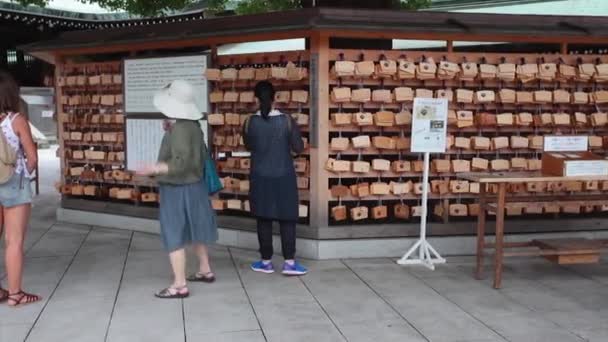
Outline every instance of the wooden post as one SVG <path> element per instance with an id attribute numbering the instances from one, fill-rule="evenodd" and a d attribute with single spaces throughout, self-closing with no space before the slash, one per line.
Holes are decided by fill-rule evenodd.
<path id="1" fill-rule="evenodd" d="M 62 96 L 63 94 L 62 87 L 59 86 L 59 80 L 62 76 L 64 72 L 65 66 L 65 59 L 57 55 L 55 57 L 56 61 L 55 72 L 55 104 L 56 108 L 55 112 L 57 127 L 57 138 L 59 145 L 58 153 L 59 153 L 60 164 L 61 180 L 65 179 L 64 175 L 66 174 L 65 145 L 65 141 L 63 137 L 64 129 L 64 124 L 63 119 L 64 115 L 63 106 L 61 102 Z"/>
<path id="2" fill-rule="evenodd" d="M 311 66 L 315 70 L 311 70 L 311 84 L 316 84 L 316 90 L 313 86 L 310 90 L 316 93 L 311 96 L 316 96 L 317 101 L 311 102 L 311 117 L 315 116 L 311 121 L 312 125 L 316 125 L 316 127 L 311 127 L 310 134 L 310 140 L 316 143 L 310 147 L 310 226 L 313 228 L 322 228 L 328 226 L 328 218 L 329 214 L 328 205 L 328 200 L 329 176 L 324 166 L 329 150 L 329 36 L 320 32 L 313 32 L 310 40 Z"/>
<path id="3" fill-rule="evenodd" d="M 479 200 L 479 208 L 477 228 L 477 259 L 476 272 L 475 274 L 477 279 L 482 279 L 483 273 L 483 269 L 485 246 L 485 238 L 486 216 L 486 191 L 487 183 L 480 183 Z"/>
<path id="4" fill-rule="evenodd" d="M 501 285 L 503 266 L 504 248 L 503 250 L 504 230 L 505 202 L 506 192 L 506 183 L 500 183 L 499 186 L 497 202 L 496 222 L 495 237 L 495 261 L 494 265 L 495 269 L 494 278 L 494 289 L 500 289 Z"/>
<path id="5" fill-rule="evenodd" d="M 563 42 L 563 43 L 560 44 L 560 50 L 562 51 L 560 51 L 562 55 L 567 55 L 568 53 L 568 43 Z"/>
<path id="6" fill-rule="evenodd" d="M 448 53 L 452 53 L 453 51 L 453 40 L 448 40 L 446 41 L 447 47 L 447 51 Z"/>

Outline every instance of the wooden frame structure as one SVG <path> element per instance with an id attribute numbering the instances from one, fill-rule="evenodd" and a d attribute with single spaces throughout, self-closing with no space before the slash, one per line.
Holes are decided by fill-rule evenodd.
<path id="1" fill-rule="evenodd" d="M 330 225 L 330 195 L 328 189 L 334 176 L 324 168 L 330 152 L 330 137 L 332 130 L 330 113 L 337 108 L 330 99 L 330 94 L 337 81 L 331 77 L 330 67 L 339 57 L 355 60 L 362 51 L 333 49 L 332 44 L 338 39 L 405 39 L 446 41 L 446 48 L 443 52 L 364 51 L 366 58 L 377 60 L 382 56 L 395 59 L 404 54 L 413 59 L 432 56 L 438 61 L 445 57 L 460 61 L 465 57 L 471 60 L 484 57 L 490 62 L 498 63 L 505 54 L 477 53 L 454 53 L 454 41 L 537 43 L 555 44 L 557 49 L 546 54 L 519 54 L 506 57 L 511 60 L 523 57 L 536 60 L 541 57 L 556 58 L 555 52 L 570 63 L 580 56 L 569 56 L 569 46 L 578 44 L 603 45 L 608 41 L 608 28 L 606 18 L 590 17 L 524 16 L 428 12 L 376 11 L 314 8 L 277 14 L 273 13 L 243 17 L 218 18 L 194 22 L 175 23 L 94 31 L 70 32 L 50 41 L 37 43 L 22 47 L 26 52 L 56 65 L 56 79 L 60 78 L 72 64 L 79 61 L 96 60 L 105 55 L 115 59 L 121 56 L 134 56 L 152 50 L 157 54 L 183 49 L 210 49 L 214 54 L 219 46 L 225 44 L 298 38 L 307 38 L 307 54 L 311 59 L 310 79 L 315 81 L 315 87 L 311 87 L 311 97 L 316 98 L 314 108 L 310 108 L 311 121 L 314 125 L 310 131 L 311 137 L 316 143 L 310 150 L 310 169 L 309 216 L 307 225 L 299 227 L 298 235 L 305 238 L 325 239 L 378 238 L 411 236 L 417 234 L 417 224 Z M 64 198 L 63 206 L 67 208 L 117 213 L 145 217 L 155 217 L 155 210 L 111 203 L 90 203 L 86 201 Z M 565 219 L 558 229 L 550 221 L 537 221 L 532 231 L 579 230 L 582 222 L 595 229 L 605 229 L 605 220 L 601 218 L 585 219 Z M 441 222 L 430 224 L 429 235 L 453 235 L 472 234 L 472 223 L 457 221 L 448 226 Z M 224 227 L 240 229 L 255 229 L 239 217 L 226 217 L 221 223 Z M 531 231 L 526 220 L 512 226 L 515 231 Z M 59 87 L 56 93 L 59 99 L 63 94 Z M 65 141 L 61 140 L 62 151 L 66 148 Z M 64 134 L 62 124 L 58 135 Z M 223 58 L 215 56 L 217 64 Z M 603 56 L 586 56 L 591 58 Z"/>
<path id="2" fill-rule="evenodd" d="M 608 250 L 608 239 L 599 240 L 577 239 L 535 240 L 524 242 L 504 242 L 505 228 L 505 212 L 507 203 L 523 199 L 507 198 L 507 185 L 534 182 L 600 181 L 608 181 L 608 177 L 548 177 L 538 173 L 523 173 L 501 176 L 486 174 L 467 174 L 460 176 L 464 179 L 476 181 L 482 184 L 479 195 L 479 204 L 482 209 L 478 217 L 477 227 L 476 278 L 482 280 L 485 250 L 494 250 L 494 281 L 493 285 L 495 289 L 501 288 L 502 281 L 503 261 L 505 257 L 542 256 L 560 264 L 589 263 L 599 262 L 599 253 Z M 486 242 L 486 230 L 487 212 L 493 212 L 496 218 L 495 242 Z M 498 195 L 495 201 L 490 201 L 486 193 L 486 188 L 488 184 L 498 185 Z M 605 203 L 605 196 L 599 196 L 596 201 L 599 205 Z M 577 198 L 569 196 L 562 200 L 570 202 L 577 202 Z M 505 249 L 517 249 L 508 253 Z M 526 201 L 533 201 L 535 198 L 527 198 Z"/>

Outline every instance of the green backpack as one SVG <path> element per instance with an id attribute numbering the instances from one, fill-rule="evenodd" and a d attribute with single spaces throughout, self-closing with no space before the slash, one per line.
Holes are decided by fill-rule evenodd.
<path id="1" fill-rule="evenodd" d="M 0 132 L 0 185 L 8 182 L 14 174 L 17 160 L 17 153 L 13 148 L 8 142 L 4 134 Z"/>

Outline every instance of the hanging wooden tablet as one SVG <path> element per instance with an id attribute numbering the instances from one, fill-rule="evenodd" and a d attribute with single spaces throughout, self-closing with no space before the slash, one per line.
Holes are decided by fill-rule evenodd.
<path id="1" fill-rule="evenodd" d="M 409 219 L 410 215 L 410 209 L 407 205 L 403 204 L 398 204 L 394 206 L 394 214 L 395 218 L 402 219 Z"/>
<path id="2" fill-rule="evenodd" d="M 361 149 L 367 148 L 371 147 L 371 140 L 369 136 L 367 135 L 360 135 L 362 136 L 357 136 L 352 138 L 352 143 L 354 148 Z"/>
<path id="3" fill-rule="evenodd" d="M 352 90 L 351 95 L 351 101 L 353 102 L 362 103 L 366 103 L 371 101 L 371 89 L 367 88 L 359 88 L 361 89 L 356 89 Z"/>
<path id="4" fill-rule="evenodd" d="M 333 198 L 337 198 L 350 196 L 351 192 L 349 188 L 343 185 L 335 185 L 331 187 L 330 192 Z"/>
<path id="5" fill-rule="evenodd" d="M 367 207 L 361 206 L 360 207 L 356 207 L 351 209 L 350 212 L 351 219 L 354 221 L 358 221 L 366 219 L 369 217 L 369 210 Z"/>
<path id="6" fill-rule="evenodd" d="M 381 182 L 375 182 L 370 185 L 370 193 L 373 195 L 377 195 L 381 196 L 390 194 L 390 189 L 389 184 Z"/>
<path id="7" fill-rule="evenodd" d="M 380 205 L 372 208 L 372 218 L 377 220 L 380 219 L 384 219 L 388 217 L 388 207 L 384 205 Z"/>
<path id="8" fill-rule="evenodd" d="M 451 161 L 452 165 L 452 168 L 453 172 L 457 173 L 470 172 L 471 170 L 471 161 L 467 160 L 453 160 Z"/>
<path id="9" fill-rule="evenodd" d="M 491 166 L 491 170 L 494 171 L 505 171 L 510 169 L 510 162 L 509 160 L 501 159 L 494 159 L 496 160 L 492 160 L 490 164 Z"/>
<path id="10" fill-rule="evenodd" d="M 394 89 L 394 97 L 396 102 L 409 102 L 413 101 L 414 96 L 414 92 L 412 88 L 406 87 L 398 87 Z"/>
<path id="11" fill-rule="evenodd" d="M 390 127 L 394 126 L 395 122 L 395 113 L 388 111 L 380 111 L 374 114 L 374 121 L 376 126 L 381 127 Z"/>
<path id="12" fill-rule="evenodd" d="M 365 182 L 366 183 L 360 183 L 356 185 L 357 191 L 356 189 L 357 196 L 361 198 L 370 196 L 371 192 L 369 183 Z"/>
<path id="13" fill-rule="evenodd" d="M 373 125 L 373 116 L 371 113 L 365 112 L 361 112 L 353 114 L 353 123 L 354 123 L 359 126 L 369 126 Z"/>
<path id="14" fill-rule="evenodd" d="M 370 172 L 371 166 L 369 162 L 363 161 L 353 161 L 352 164 L 352 172 L 356 173 L 365 174 Z"/>
<path id="15" fill-rule="evenodd" d="M 413 183 L 410 181 L 406 182 L 390 182 L 389 185 L 390 189 L 390 193 L 391 193 L 395 195 L 400 195 L 412 193 Z"/>
<path id="16" fill-rule="evenodd" d="M 332 207 L 331 211 L 332 217 L 335 221 L 343 221 L 347 219 L 347 210 L 346 206 L 334 206 L 336 207 Z"/>
<path id="17" fill-rule="evenodd" d="M 373 159 L 372 162 L 372 169 L 376 171 L 390 171 L 390 161 L 382 159 Z"/>
<path id="18" fill-rule="evenodd" d="M 397 113 L 394 118 L 395 120 L 395 124 L 398 126 L 402 126 L 411 125 L 412 119 L 412 114 L 408 111 L 403 111 L 398 113 Z"/>
<path id="19" fill-rule="evenodd" d="M 416 76 L 416 67 L 415 63 L 408 61 L 404 59 L 399 59 L 398 62 L 398 68 L 397 75 L 398 79 L 414 79 Z"/>
<path id="20" fill-rule="evenodd" d="M 406 172 L 411 172 L 411 164 L 409 161 L 397 160 L 398 161 L 393 161 L 391 164 L 391 168 L 393 172 L 397 173 Z"/>
<path id="21" fill-rule="evenodd" d="M 468 208 L 466 204 L 450 204 L 449 207 L 449 212 L 450 216 L 461 217 L 468 216 Z"/>
<path id="22" fill-rule="evenodd" d="M 337 126 L 351 125 L 353 122 L 353 115 L 349 113 L 334 113 L 336 114 L 332 114 L 332 123 Z"/>

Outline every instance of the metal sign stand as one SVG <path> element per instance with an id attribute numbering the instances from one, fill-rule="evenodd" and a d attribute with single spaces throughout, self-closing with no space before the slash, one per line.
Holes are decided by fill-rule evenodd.
<path id="1" fill-rule="evenodd" d="M 422 196 L 421 229 L 420 238 L 397 263 L 401 265 L 423 265 L 434 271 L 434 264 L 444 264 L 446 261 L 429 243 L 426 238 L 426 231 L 428 207 L 428 184 L 430 160 L 430 153 L 425 151 L 424 156 L 423 183 Z M 417 249 L 418 251 L 417 258 L 414 257 Z"/>
<path id="2" fill-rule="evenodd" d="M 446 99 L 437 99 L 415 98 L 414 101 L 412 131 L 412 152 L 420 152 L 424 153 L 423 179 L 422 188 L 422 201 L 420 237 L 418 241 L 396 262 L 401 265 L 423 265 L 434 271 L 435 264 L 444 264 L 446 261 L 430 244 L 427 240 L 426 235 L 428 208 L 428 192 L 430 161 L 430 153 L 445 153 L 446 145 L 448 104 Z"/>

